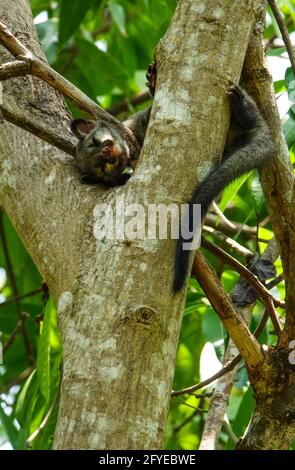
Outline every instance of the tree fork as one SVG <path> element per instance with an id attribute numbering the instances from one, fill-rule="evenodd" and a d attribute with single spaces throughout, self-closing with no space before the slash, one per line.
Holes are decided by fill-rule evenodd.
<path id="1" fill-rule="evenodd" d="M 185 293 L 172 297 L 172 269 L 175 244 L 171 241 L 138 240 L 127 243 L 115 240 L 104 244 L 95 238 L 95 228 L 100 219 L 96 209 L 99 202 L 107 202 L 113 208 L 119 195 L 125 197 L 125 203 L 157 203 L 185 202 L 195 186 L 218 161 L 218 156 L 222 154 L 229 118 L 227 91 L 230 82 L 238 83 L 249 38 L 260 1 L 223 2 L 182 0 L 178 4 L 173 20 L 157 51 L 157 89 L 150 123 L 141 157 L 134 175 L 124 187 L 106 191 L 102 187 L 92 188 L 81 186 L 72 159 L 57 149 L 9 124 L 1 125 L 0 154 L 0 202 L 7 212 L 57 302 L 64 349 L 64 367 L 61 394 L 61 403 L 54 444 L 54 449 L 162 449 L 170 397 L 170 393 Z M 69 117 L 58 94 L 45 84 L 33 78 L 10 79 L 4 83 L 4 106 L 19 109 L 65 134 L 69 133 L 67 125 Z M 0 8 L 0 16 L 34 54 L 44 57 L 37 40 L 27 0 L 2 0 Z M 11 57 L 1 49 L 1 63 L 11 61 Z"/>

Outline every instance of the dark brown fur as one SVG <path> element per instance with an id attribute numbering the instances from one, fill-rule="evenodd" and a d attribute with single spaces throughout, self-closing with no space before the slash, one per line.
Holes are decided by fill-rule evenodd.
<path id="1" fill-rule="evenodd" d="M 218 194 L 235 179 L 247 172 L 263 165 L 272 160 L 276 155 L 276 151 L 275 144 L 271 135 L 267 124 L 254 101 L 244 90 L 237 86 L 231 86 L 229 92 L 229 96 L 232 113 L 231 124 L 222 162 L 219 166 L 212 170 L 198 186 L 193 193 L 189 203 L 189 220 L 192 221 L 193 207 L 194 204 L 201 204 L 201 218 L 204 220 L 211 203 Z M 193 241 L 193 237 L 189 240 L 185 240 L 181 237 L 177 240 L 175 260 L 175 266 L 173 290 L 177 292 L 184 287 L 189 268 L 191 250 L 183 250 L 183 242 L 190 243 Z"/>

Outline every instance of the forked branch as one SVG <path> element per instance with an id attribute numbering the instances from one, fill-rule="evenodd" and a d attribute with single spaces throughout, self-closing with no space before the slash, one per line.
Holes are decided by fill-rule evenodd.
<path id="1" fill-rule="evenodd" d="M 118 128 L 120 128 L 126 140 L 138 149 L 139 145 L 135 137 L 132 132 L 113 116 L 94 102 L 85 94 L 69 81 L 53 69 L 45 62 L 41 60 L 25 47 L 12 33 L 4 22 L 0 20 L 0 43 L 14 56 L 16 60 L 5 64 L 0 67 L 0 80 L 4 80 L 26 75 L 31 75 L 42 80 L 71 100 L 74 105 L 88 114 L 91 118 L 106 120 L 104 121 L 115 123 Z M 32 132 L 32 126 L 28 126 L 26 130 L 33 133 L 44 140 L 54 145 L 58 143 L 57 148 L 67 147 L 64 143 L 60 144 L 60 139 L 55 140 L 50 136 L 44 139 L 42 133 Z M 70 147 L 66 151 L 72 154 Z"/>

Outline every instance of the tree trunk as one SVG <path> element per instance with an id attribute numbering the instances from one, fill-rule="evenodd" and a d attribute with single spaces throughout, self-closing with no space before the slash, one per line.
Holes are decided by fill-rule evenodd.
<path id="1" fill-rule="evenodd" d="M 281 129 L 279 114 L 276 105 L 272 79 L 267 69 L 264 59 L 264 41 L 263 37 L 264 15 L 262 10 L 262 18 L 258 23 L 251 37 L 246 57 L 243 78 L 248 90 L 254 98 L 267 120 L 278 149 L 278 155 L 272 164 L 262 169 L 261 174 L 262 186 L 276 239 L 279 245 L 284 272 L 286 291 L 286 320 L 284 329 L 275 348 L 270 348 L 267 361 L 272 371 L 265 383 L 265 389 L 263 393 L 256 392 L 254 387 L 256 404 L 251 421 L 243 438 L 238 445 L 238 449 L 282 450 L 290 448 L 294 440 L 295 432 L 295 399 L 294 395 L 295 375 L 294 365 L 291 365 L 289 343 L 294 339 L 295 313 L 293 298 L 295 279 L 294 233 L 292 196 L 294 189 L 294 174 L 286 141 Z"/>
<path id="2" fill-rule="evenodd" d="M 60 409 L 54 444 L 55 449 L 152 449 L 162 448 L 185 292 L 173 297 L 172 288 L 174 242 L 170 240 L 97 240 L 97 230 L 100 226 L 99 203 L 108 203 L 113 209 L 119 197 L 125 197 L 125 205 L 136 202 L 146 208 L 149 203 L 184 203 L 193 189 L 222 154 L 229 118 L 229 107 L 226 93 L 230 82 L 238 83 L 249 38 L 260 2 L 239 0 L 234 2 L 182 0 L 178 4 L 172 23 L 157 50 L 157 89 L 149 128 L 136 173 L 124 187 L 107 190 L 103 188 L 82 186 L 71 158 L 47 144 L 9 124 L 1 124 L 0 159 L 0 202 L 7 212 L 56 300 L 63 341 L 64 361 Z M 10 80 L 4 84 L 4 106 L 38 120 L 43 119 L 49 128 L 59 129 L 61 134 L 69 137 L 69 118 L 60 96 L 41 81 L 29 77 Z M 35 53 L 43 57 L 32 22 L 27 0 L 1 0 L 0 16 L 14 33 Z M 1 47 L 1 63 L 10 58 Z"/>

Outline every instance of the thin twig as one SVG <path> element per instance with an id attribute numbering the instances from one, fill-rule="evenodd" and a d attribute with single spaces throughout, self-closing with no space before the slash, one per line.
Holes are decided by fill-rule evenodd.
<path id="1" fill-rule="evenodd" d="M 271 289 L 283 281 L 285 277 L 283 273 L 279 275 L 271 281 L 267 283 L 266 282 L 266 287 L 269 291 Z"/>
<path id="2" fill-rule="evenodd" d="M 261 369 L 262 366 L 265 361 L 265 354 L 259 344 L 251 333 L 247 325 L 241 315 L 235 308 L 220 282 L 215 273 L 200 250 L 199 249 L 196 253 L 193 265 L 193 274 L 198 280 L 214 310 L 215 310 L 245 361 L 249 370 L 253 372 Z"/>
<path id="3" fill-rule="evenodd" d="M 198 393 L 194 393 L 193 396 L 197 399 L 204 398 L 208 398 L 212 397 L 213 393 L 212 391 L 210 392 Z"/>
<path id="4" fill-rule="evenodd" d="M 214 210 L 217 216 L 226 224 L 232 228 L 234 228 L 234 224 L 227 218 L 221 210 L 218 205 L 214 200 L 212 204 L 214 209 Z"/>
<path id="5" fill-rule="evenodd" d="M 277 39 L 277 35 L 276 31 L 268 38 L 267 43 L 267 48 L 271 48 L 271 49 L 278 47 L 275 45 L 272 43 Z M 292 24 L 293 24 L 293 18 L 292 16 L 288 16 L 290 17 L 284 19 L 284 22 L 287 28 L 289 26 Z M 282 46 L 278 46 L 279 47 L 281 47 Z"/>
<path id="6" fill-rule="evenodd" d="M 239 255 L 243 257 L 248 260 L 249 259 L 250 259 L 254 256 L 253 252 L 249 250 L 232 238 L 220 231 L 215 229 L 212 227 L 204 225 L 202 230 L 210 234 L 214 237 L 226 244 L 229 248 L 233 250 Z"/>
<path id="7" fill-rule="evenodd" d="M 187 417 L 179 424 L 174 427 L 173 426 L 172 433 L 174 434 L 178 433 L 184 426 L 193 420 L 195 416 L 197 416 L 200 412 L 201 414 L 201 410 L 197 409 L 195 409 L 195 410 L 192 414 Z"/>
<path id="8" fill-rule="evenodd" d="M 15 302 L 20 301 L 26 298 L 34 296 L 44 291 L 43 287 L 41 287 L 39 288 L 34 290 L 26 293 L 25 294 L 21 294 L 17 296 L 12 297 L 5 301 L 0 303 L 0 308 L 2 308 L 6 306 Z"/>
<path id="9" fill-rule="evenodd" d="M 110 28 L 112 24 L 111 18 L 110 20 L 105 22 L 101 27 L 92 32 L 92 37 L 95 38 L 99 35 L 106 33 Z"/>
<path id="10" fill-rule="evenodd" d="M 190 394 L 195 391 L 203 388 L 209 385 L 213 382 L 227 373 L 233 370 L 236 366 L 242 359 L 242 357 L 243 356 L 239 355 L 234 358 L 227 364 L 223 367 L 219 371 L 209 378 L 195 385 L 186 388 L 181 390 L 176 390 L 171 392 L 171 396 L 178 396 L 184 394 Z"/>
<path id="11" fill-rule="evenodd" d="M 239 354 L 226 364 L 215 374 L 209 378 L 199 383 L 181 390 L 172 391 L 170 396 L 177 396 L 185 394 L 191 394 L 195 391 L 203 388 L 209 385 L 213 382 L 219 378 L 232 371 L 242 360 L 242 356 Z M 266 324 L 269 315 L 267 310 L 265 309 L 261 319 L 258 325 L 253 334 L 254 338 L 259 338 Z"/>
<path id="12" fill-rule="evenodd" d="M 259 227 L 265 227 L 271 220 L 269 215 L 267 216 L 260 222 L 259 223 Z"/>
<path id="13" fill-rule="evenodd" d="M 23 371 L 17 376 L 12 378 L 9 382 L 4 385 L 3 384 L 0 388 L 0 392 L 3 393 L 7 394 L 10 389 L 16 385 L 19 385 L 23 383 L 32 373 L 35 369 L 34 367 L 29 367 Z"/>
<path id="14" fill-rule="evenodd" d="M 261 298 L 262 300 L 266 301 L 270 298 L 274 303 L 277 307 L 286 308 L 285 303 L 279 299 L 275 298 L 262 283 L 254 273 L 253 273 L 236 259 L 234 258 L 219 247 L 210 242 L 204 238 L 202 238 L 202 245 L 209 251 L 225 261 L 229 265 L 231 266 L 244 278 L 253 286 Z"/>
<path id="15" fill-rule="evenodd" d="M 15 328 L 8 339 L 3 346 L 3 354 L 5 354 L 9 348 L 10 348 L 19 332 L 21 332 L 23 328 L 25 322 L 29 317 L 30 316 L 27 312 L 23 312 L 22 311 L 21 316 Z"/>
<path id="16" fill-rule="evenodd" d="M 251 238 L 255 238 L 256 236 L 256 227 L 253 227 L 248 225 L 230 221 L 230 224 L 226 222 L 224 221 L 226 220 L 220 220 L 216 215 L 212 214 L 208 214 L 205 220 L 205 224 L 226 233 L 233 233 L 235 234 L 239 232 Z"/>
<path id="17" fill-rule="evenodd" d="M 150 100 L 151 98 L 149 91 L 145 91 L 140 93 L 139 93 L 129 99 L 127 98 L 122 101 L 119 102 L 108 108 L 107 111 L 113 115 L 117 115 L 121 113 L 121 112 L 128 111 L 131 105 L 132 106 L 136 106 L 136 105 L 144 103 Z"/>
<path id="18" fill-rule="evenodd" d="M 281 33 L 283 41 L 284 41 L 286 48 L 290 61 L 292 67 L 294 78 L 295 76 L 295 57 L 292 44 L 290 38 L 287 27 L 286 26 L 284 20 L 278 7 L 275 1 L 276 0 L 268 0 L 269 5 L 272 11 L 277 23 Z"/>
<path id="19" fill-rule="evenodd" d="M 265 298 L 264 300 L 266 308 L 268 312 L 275 330 L 277 336 L 280 337 L 280 336 L 282 332 L 281 323 L 280 325 L 279 317 L 274 306 L 273 300 L 270 298 Z"/>
<path id="20" fill-rule="evenodd" d="M 99 35 L 102 34 L 103 34 L 109 30 L 112 24 L 112 16 L 109 8 L 107 6 L 104 10 L 103 15 L 103 20 L 102 25 L 92 32 L 92 37 L 94 38 Z"/>

